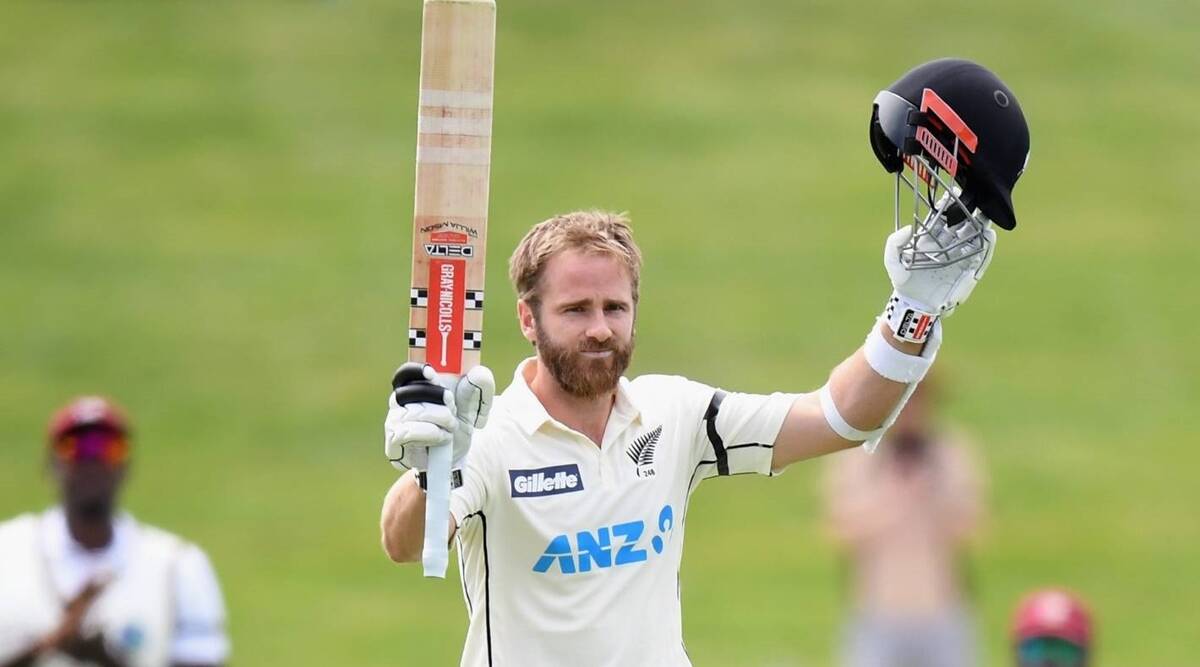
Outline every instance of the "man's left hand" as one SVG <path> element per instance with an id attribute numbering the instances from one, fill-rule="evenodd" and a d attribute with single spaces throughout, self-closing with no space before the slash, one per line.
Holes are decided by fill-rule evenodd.
<path id="1" fill-rule="evenodd" d="M 951 255 L 958 254 L 963 259 L 935 268 L 909 269 L 902 260 L 901 251 L 912 237 L 913 227 L 907 226 L 892 233 L 885 243 L 884 263 L 896 295 L 906 300 L 918 309 L 933 315 L 946 316 L 967 299 L 989 266 L 996 243 L 996 234 L 989 223 L 981 232 L 978 220 L 969 218 L 953 227 L 942 224 L 931 233 L 934 238 L 925 237 L 919 238 L 915 252 L 920 253 L 924 248 L 932 251 L 951 246 L 961 239 L 982 233 L 951 251 Z"/>

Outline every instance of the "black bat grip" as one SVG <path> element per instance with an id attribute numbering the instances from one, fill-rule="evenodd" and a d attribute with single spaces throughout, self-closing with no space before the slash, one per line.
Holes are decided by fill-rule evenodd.
<path id="1" fill-rule="evenodd" d="M 397 405 L 405 405 L 415 403 L 429 403 L 444 405 L 446 389 L 440 385 L 430 382 L 424 378 L 424 365 L 416 362 L 408 362 L 399 367 L 393 376 L 392 384 Z"/>

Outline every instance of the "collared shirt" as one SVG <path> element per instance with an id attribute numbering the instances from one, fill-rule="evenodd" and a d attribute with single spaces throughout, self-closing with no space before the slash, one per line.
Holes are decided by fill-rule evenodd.
<path id="1" fill-rule="evenodd" d="M 690 665 L 683 646 L 678 580 L 688 499 L 702 479 L 742 473 L 771 474 L 772 445 L 796 396 L 726 393 L 682 377 L 654 375 L 621 380 L 600 446 L 551 417 L 530 389 L 522 374 L 528 359 L 518 367 L 511 385 L 495 401 L 487 427 L 478 432 L 464 470 L 463 485 L 452 493 L 451 512 L 459 528 L 455 538 L 470 621 L 462 665 L 675 666 Z"/>
<path id="2" fill-rule="evenodd" d="M 14 563 L 19 562 L 29 571 L 13 572 L 15 580 L 0 579 L 0 587 L 12 595 L 0 595 L 0 616 L 7 627 L 0 628 L 0 660 L 23 651 L 55 627 L 64 602 L 77 596 L 89 581 L 106 580 L 113 582 L 105 590 L 107 595 L 132 594 L 171 599 L 168 659 L 174 663 L 217 664 L 227 662 L 230 646 L 224 627 L 225 613 L 221 592 L 211 564 L 201 549 L 174 536 L 138 522 L 129 514 L 121 514 L 113 521 L 113 537 L 108 546 L 93 551 L 82 547 L 71 537 L 64 511 L 56 506 L 37 516 L 26 515 L 0 524 L 0 539 Z M 85 626 L 94 620 L 119 649 L 137 649 L 121 642 L 140 642 L 142 629 L 134 627 L 110 628 L 104 626 L 104 593 L 85 619 Z M 167 587 L 161 593 L 131 589 L 121 583 L 137 580 L 133 569 L 159 567 L 173 574 L 160 585 Z M 9 609 L 5 603 L 18 604 L 41 604 L 56 613 L 43 617 L 27 609 Z M 165 564 L 145 562 L 146 553 L 163 553 L 171 562 Z M 150 541 L 166 548 L 144 549 Z M 152 625 L 164 619 L 144 619 Z"/>

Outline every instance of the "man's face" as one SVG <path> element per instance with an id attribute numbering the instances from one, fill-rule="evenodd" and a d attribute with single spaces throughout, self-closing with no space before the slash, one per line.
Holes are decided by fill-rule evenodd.
<path id="1" fill-rule="evenodd" d="M 540 303 L 536 309 L 521 301 L 518 308 L 523 334 L 536 345 L 540 361 L 567 393 L 580 398 L 594 398 L 613 391 L 630 362 L 634 345 L 634 322 L 635 318 L 631 275 L 618 259 L 605 255 L 569 250 L 552 257 L 547 263 L 539 284 Z"/>
<path id="2" fill-rule="evenodd" d="M 69 512 L 91 519 L 101 519 L 109 517 L 114 513 L 118 493 L 126 471 L 127 448 L 123 436 L 106 429 L 92 428 L 78 430 L 67 435 L 55 445 L 53 455 L 53 469 L 60 488 L 62 502 Z"/>

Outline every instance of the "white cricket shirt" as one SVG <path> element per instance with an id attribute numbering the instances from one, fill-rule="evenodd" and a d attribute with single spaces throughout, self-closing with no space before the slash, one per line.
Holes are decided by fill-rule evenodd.
<path id="1" fill-rule="evenodd" d="M 701 480 L 714 476 L 747 473 L 771 474 L 772 445 L 796 396 L 726 393 L 682 377 L 653 375 L 621 380 L 601 446 L 551 418 L 523 379 L 524 361 L 517 369 L 512 384 L 495 401 L 487 427 L 477 433 L 464 471 L 463 485 L 451 494 L 451 512 L 459 528 L 456 535 L 463 586 L 470 620 L 462 666 L 690 666 L 683 644 L 678 580 L 688 499 Z"/>
<path id="2" fill-rule="evenodd" d="M 174 663 L 216 664 L 228 661 L 229 642 L 224 630 L 225 610 L 214 570 L 203 551 L 167 532 L 139 523 L 126 513 L 115 518 L 113 539 L 106 548 L 94 551 L 83 548 L 71 538 L 64 513 L 57 506 L 39 515 L 25 515 L 0 523 L 0 549 L 6 566 L 0 569 L 0 662 L 20 654 L 58 626 L 66 602 L 76 596 L 89 581 L 101 576 L 112 579 L 84 617 L 84 632 L 102 632 L 109 647 L 123 654 L 128 664 L 137 667 L 165 666 Z M 68 658 L 51 658 L 37 664 L 76 664 Z"/>

